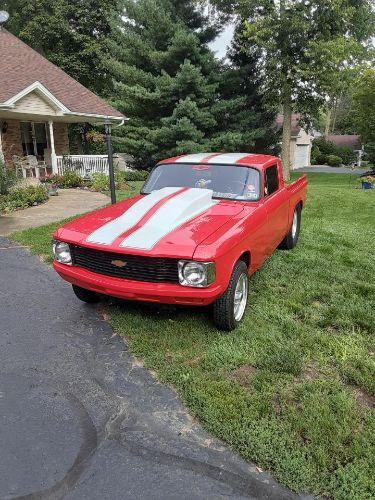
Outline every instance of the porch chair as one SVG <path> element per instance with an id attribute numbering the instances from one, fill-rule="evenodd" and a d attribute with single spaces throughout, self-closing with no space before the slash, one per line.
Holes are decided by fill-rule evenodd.
<path id="1" fill-rule="evenodd" d="M 34 177 L 38 179 L 40 178 L 40 171 L 44 169 L 44 175 L 48 174 L 47 173 L 47 167 L 44 161 L 38 161 L 35 155 L 29 155 L 20 158 L 19 164 L 24 178 L 27 178 L 27 171 L 30 177 Z"/>

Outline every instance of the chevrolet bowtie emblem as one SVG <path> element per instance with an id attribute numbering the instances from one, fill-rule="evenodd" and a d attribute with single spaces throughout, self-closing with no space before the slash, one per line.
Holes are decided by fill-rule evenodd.
<path id="1" fill-rule="evenodd" d="M 112 263 L 111 264 L 117 267 L 122 268 L 126 266 L 127 264 L 127 263 L 121 260 L 114 260 L 110 262 Z"/>

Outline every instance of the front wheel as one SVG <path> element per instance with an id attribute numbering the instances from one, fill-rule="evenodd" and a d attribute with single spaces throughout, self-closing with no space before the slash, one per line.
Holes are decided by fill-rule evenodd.
<path id="1" fill-rule="evenodd" d="M 77 298 L 86 303 L 92 304 L 97 303 L 100 301 L 100 296 L 96 293 L 92 291 L 82 288 L 76 285 L 72 285 L 73 290 Z"/>
<path id="2" fill-rule="evenodd" d="M 235 329 L 242 320 L 245 312 L 248 298 L 248 268 L 244 261 L 238 261 L 235 266 L 226 292 L 218 299 L 213 303 L 213 317 L 215 325 L 222 330 L 231 331 Z"/>
<path id="3" fill-rule="evenodd" d="M 299 237 L 301 222 L 301 205 L 297 205 L 294 211 L 292 222 L 292 224 L 288 233 L 280 244 L 278 248 L 281 249 L 290 250 L 294 248 L 297 244 Z"/>

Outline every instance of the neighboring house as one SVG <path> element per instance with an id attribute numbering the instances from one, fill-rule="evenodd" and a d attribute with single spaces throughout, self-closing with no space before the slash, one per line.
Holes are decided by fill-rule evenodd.
<path id="1" fill-rule="evenodd" d="M 292 114 L 292 129 L 290 151 L 291 163 L 292 169 L 305 167 L 311 165 L 311 156 L 312 142 L 314 138 L 314 134 L 306 130 L 299 124 L 300 116 L 299 114 Z M 276 129 L 281 130 L 284 118 L 282 114 L 279 114 L 276 119 Z"/>
<path id="2" fill-rule="evenodd" d="M 357 165 L 360 166 L 362 165 L 362 160 L 364 153 L 364 148 L 361 142 L 361 139 L 359 135 L 339 135 L 331 134 L 326 137 L 327 140 L 332 142 L 338 147 L 343 147 L 351 149 L 357 156 Z"/>
<path id="3" fill-rule="evenodd" d="M 358 135 L 336 135 L 332 134 L 327 136 L 326 137 L 327 140 L 333 142 L 336 146 L 341 147 L 345 147 L 349 148 L 354 151 L 357 152 L 362 150 L 362 146 L 360 136 Z"/>
<path id="4" fill-rule="evenodd" d="M 14 156 L 35 156 L 40 162 L 44 161 L 52 172 L 60 172 L 63 167 L 63 155 L 69 155 L 68 125 L 74 123 L 104 123 L 107 118 L 113 124 L 120 124 L 126 119 L 123 115 L 34 50 L 0 26 L 0 154 L 7 164 L 12 162 Z M 82 155 L 78 158 L 83 170 L 107 170 L 107 161 L 104 155 L 90 156 Z"/>

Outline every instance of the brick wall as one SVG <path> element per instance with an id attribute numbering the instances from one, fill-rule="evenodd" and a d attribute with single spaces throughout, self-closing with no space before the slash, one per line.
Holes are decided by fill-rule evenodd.
<path id="1" fill-rule="evenodd" d="M 16 120 L 8 120 L 7 118 L 6 122 L 8 125 L 7 132 L 2 134 L 2 146 L 5 162 L 8 166 L 11 164 L 13 155 L 23 156 L 22 140 L 21 135 L 20 121 Z M 69 148 L 68 125 L 65 123 L 53 123 L 56 155 L 60 155 L 69 154 Z M 47 134 L 49 129 L 47 125 Z"/>
<path id="2" fill-rule="evenodd" d="M 61 156 L 59 155 L 69 154 L 69 148 L 68 125 L 65 123 L 61 123 L 57 122 L 53 124 L 54 134 L 55 147 L 56 155 Z"/>
<path id="3" fill-rule="evenodd" d="M 5 162 L 7 165 L 11 165 L 13 155 L 23 156 L 22 142 L 21 135 L 20 122 L 16 120 L 8 120 L 7 118 L 6 122 L 8 125 L 6 133 L 2 133 L 2 146 Z"/>

